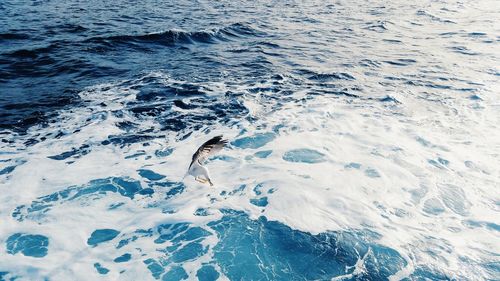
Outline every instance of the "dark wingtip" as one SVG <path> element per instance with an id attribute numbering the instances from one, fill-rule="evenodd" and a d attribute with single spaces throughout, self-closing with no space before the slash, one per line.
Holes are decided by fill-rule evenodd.
<path id="1" fill-rule="evenodd" d="M 218 143 L 221 143 L 225 145 L 229 142 L 228 141 L 227 139 L 223 139 L 223 135 L 219 135 L 217 136 L 212 139 L 216 139 Z"/>
<path id="2" fill-rule="evenodd" d="M 220 135 L 213 137 L 207 141 L 204 145 L 207 145 L 221 143 L 225 145 L 228 141 L 223 139 L 223 135 Z"/>

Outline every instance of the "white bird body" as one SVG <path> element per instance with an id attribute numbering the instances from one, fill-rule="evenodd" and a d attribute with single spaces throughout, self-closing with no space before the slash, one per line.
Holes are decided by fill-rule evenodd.
<path id="1" fill-rule="evenodd" d="M 216 136 L 206 142 L 199 147 L 197 151 L 193 154 L 192 161 L 188 169 L 187 175 L 191 175 L 198 181 L 202 183 L 209 183 L 212 187 L 213 184 L 210 178 L 209 172 L 207 167 L 203 166 L 210 156 L 212 156 L 223 148 L 227 144 L 227 140 L 223 140 L 221 136 Z"/>
<path id="2" fill-rule="evenodd" d="M 208 169 L 196 161 L 189 167 L 188 174 L 194 176 L 199 182 L 199 177 L 203 176 L 208 182 L 211 185 L 213 185 L 210 178 Z"/>

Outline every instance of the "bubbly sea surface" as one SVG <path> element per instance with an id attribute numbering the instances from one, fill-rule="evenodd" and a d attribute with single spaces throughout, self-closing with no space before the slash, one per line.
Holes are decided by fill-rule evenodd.
<path id="1" fill-rule="evenodd" d="M 377 1 L 124 1 L 4 0 L 0 2 L 0 280 L 500 280 L 500 3 L 496 1 Z M 184 176 L 195 150 L 206 140 L 221 134 L 230 141 L 227 147 L 207 163 L 215 186 L 211 187 Z"/>

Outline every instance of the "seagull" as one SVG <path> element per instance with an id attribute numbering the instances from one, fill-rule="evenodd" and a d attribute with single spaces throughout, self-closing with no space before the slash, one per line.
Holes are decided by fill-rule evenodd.
<path id="1" fill-rule="evenodd" d="M 208 168 L 202 165 L 208 160 L 208 158 L 214 155 L 218 152 L 226 145 L 228 141 L 223 139 L 223 135 L 218 135 L 220 136 L 216 136 L 202 144 L 198 149 L 192 156 L 192 161 L 188 169 L 186 176 L 190 175 L 194 176 L 196 181 L 203 183 L 208 183 L 212 186 L 214 186 L 210 178 Z"/>

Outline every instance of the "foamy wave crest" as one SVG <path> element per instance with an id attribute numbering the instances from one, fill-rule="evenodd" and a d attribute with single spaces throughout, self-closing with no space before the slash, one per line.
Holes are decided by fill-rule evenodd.
<path id="1" fill-rule="evenodd" d="M 444 105 L 428 99 L 392 93 L 391 100 L 332 95 L 311 95 L 307 88 L 289 93 L 287 103 L 273 97 L 274 80 L 253 85 L 179 81 L 159 71 L 130 80 L 94 86 L 80 93 L 81 105 L 62 110 L 45 125 L 34 126 L 25 135 L 13 134 L 2 143 L 0 179 L 3 188 L 20 191 L 0 194 L 0 213 L 6 214 L 0 237 L 5 254 L 0 256 L 0 270 L 3 276 L 29 280 L 48 278 L 56 280 L 106 277 L 117 279 L 239 279 L 247 275 L 251 279 L 399 279 L 403 278 L 458 279 L 491 278 L 495 275 L 493 247 L 499 229 L 496 220 L 498 198 L 492 197 L 489 191 L 500 183 L 493 163 L 499 163 L 490 150 L 498 136 L 494 102 L 485 99 L 477 109 L 475 100 L 454 101 Z M 220 133 L 230 139 L 230 145 L 209 163 L 215 187 L 204 186 L 191 179 L 182 180 L 195 149 L 209 137 Z M 479 137 L 485 129 L 497 137 L 486 139 Z M 339 75 L 329 75 L 310 79 L 331 80 Z M 350 76 L 342 74 L 341 78 L 353 82 Z M 290 83 L 282 76 L 279 83 Z"/>

